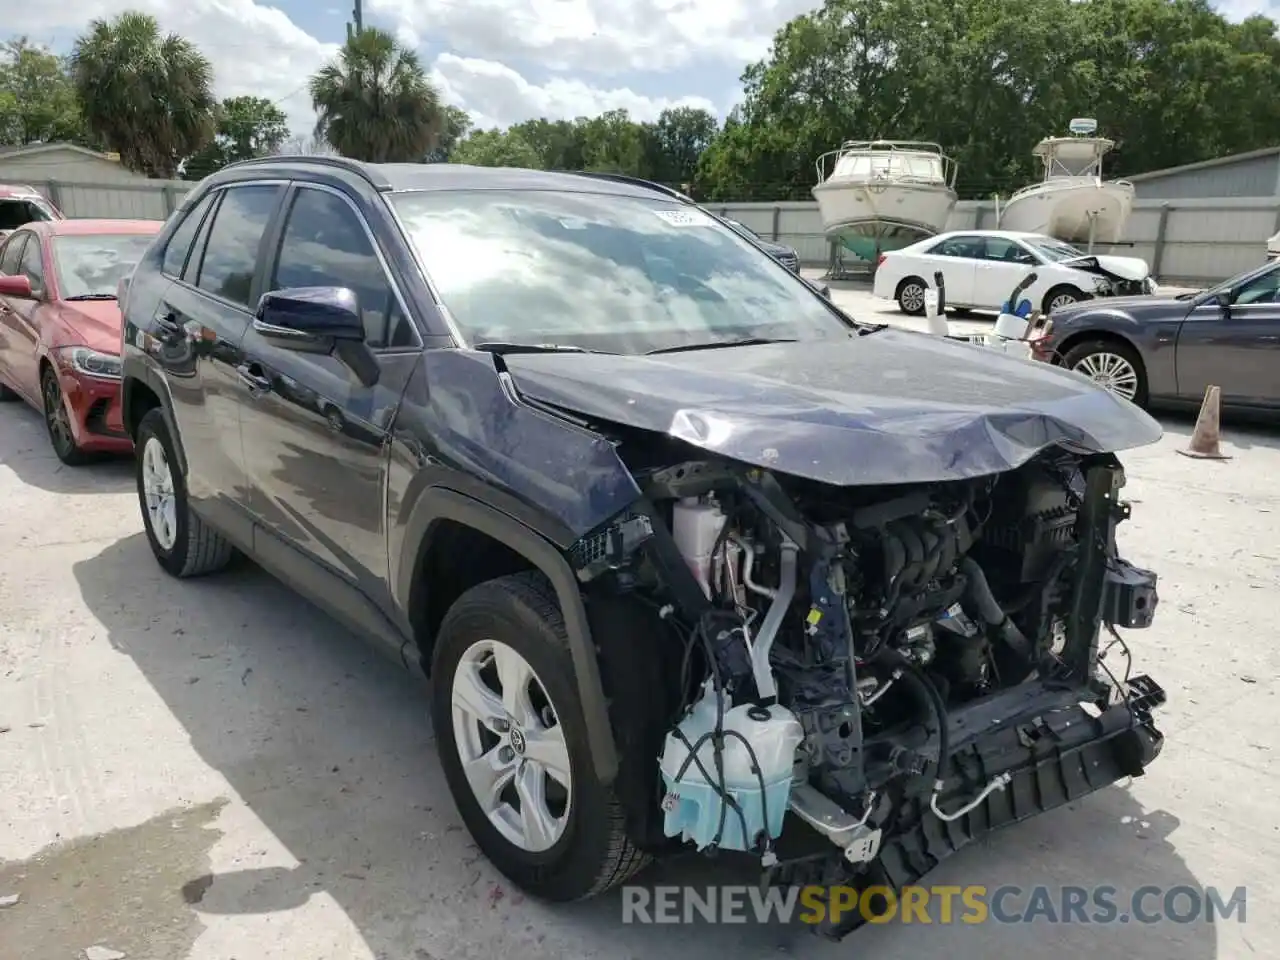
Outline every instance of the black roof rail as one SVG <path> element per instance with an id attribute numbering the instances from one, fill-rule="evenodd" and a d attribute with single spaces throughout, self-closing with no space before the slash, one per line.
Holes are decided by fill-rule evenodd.
<path id="1" fill-rule="evenodd" d="M 627 184 L 655 191 L 685 203 L 696 205 L 695 201 L 689 196 L 663 184 L 626 174 L 594 171 L 563 171 L 574 175 L 589 177 Z"/>
<path id="2" fill-rule="evenodd" d="M 225 170 L 252 164 L 315 164 L 338 168 L 357 174 L 370 183 L 376 190 L 392 190 L 392 185 L 386 177 L 380 175 L 367 164 L 347 157 L 327 155 L 284 154 L 253 158 L 233 162 L 220 169 Z"/>

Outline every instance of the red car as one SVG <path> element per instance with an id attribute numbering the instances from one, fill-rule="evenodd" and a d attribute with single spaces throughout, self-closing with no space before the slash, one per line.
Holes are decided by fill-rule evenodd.
<path id="1" fill-rule="evenodd" d="M 120 399 L 120 357 L 121 317 L 116 293 L 162 226 L 162 221 L 122 220 L 56 220 L 27 223 L 10 234 L 0 247 L 0 400 L 24 399 L 44 414 L 54 452 L 64 463 L 75 465 L 88 461 L 94 454 L 131 451 L 131 442 L 122 426 Z"/>

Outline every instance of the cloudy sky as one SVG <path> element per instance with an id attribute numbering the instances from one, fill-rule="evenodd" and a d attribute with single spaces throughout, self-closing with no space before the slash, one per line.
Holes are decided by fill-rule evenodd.
<path id="1" fill-rule="evenodd" d="M 819 0 L 365 0 L 365 22 L 395 30 L 419 51 L 446 100 L 468 110 L 481 126 L 503 125 L 536 116 L 569 118 L 624 107 L 636 118 L 647 120 L 674 103 L 702 106 L 722 115 L 739 99 L 742 66 L 766 53 L 772 33 L 795 14 L 816 6 Z M 136 8 L 155 14 L 164 28 L 194 40 L 214 63 L 219 95 L 255 94 L 277 101 L 289 116 L 296 133 L 307 134 L 315 120 L 304 88 L 307 77 L 336 50 L 352 12 L 347 0 L 0 0 L 0 21 L 7 35 L 23 34 L 63 51 L 89 20 Z M 1267 9 L 1280 18 L 1280 0 L 1225 0 L 1217 5 L 1234 17 Z"/>

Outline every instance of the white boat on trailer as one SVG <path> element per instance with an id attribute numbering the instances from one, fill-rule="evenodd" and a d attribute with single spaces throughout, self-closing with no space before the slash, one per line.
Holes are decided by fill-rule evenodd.
<path id="1" fill-rule="evenodd" d="M 958 165 L 936 143 L 916 141 L 872 140 L 850 140 L 816 159 L 817 183 L 812 189 L 827 237 L 872 265 L 881 252 L 910 244 L 944 229 L 958 198 L 954 187 Z"/>
<path id="2" fill-rule="evenodd" d="M 1069 243 L 1084 244 L 1088 250 L 1094 243 L 1111 244 L 1119 242 L 1133 206 L 1134 186 L 1126 180 L 1105 181 L 1102 176 L 1102 157 L 1114 147 L 1114 141 L 1096 136 L 1097 124 L 1094 119 L 1071 120 L 1069 136 L 1044 138 L 1032 151 L 1043 162 L 1044 174 L 1042 181 L 1019 189 L 1003 204 L 998 220 L 1000 229 L 1049 235 Z"/>

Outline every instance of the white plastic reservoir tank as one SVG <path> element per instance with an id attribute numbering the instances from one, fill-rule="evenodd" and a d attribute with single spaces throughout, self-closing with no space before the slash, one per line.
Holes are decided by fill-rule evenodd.
<path id="1" fill-rule="evenodd" d="M 791 712 L 782 706 L 757 707 L 747 704 L 726 709 L 723 721 L 724 740 L 722 755 L 723 782 L 718 775 L 713 737 L 717 716 L 717 696 L 709 680 L 697 703 L 677 727 L 688 745 L 673 731 L 667 735 L 660 765 L 666 788 L 664 833 L 693 841 L 700 850 L 714 842 L 720 849 L 753 850 L 762 832 L 776 839 L 781 833 L 788 806 L 796 751 L 804 737 L 802 726 Z M 732 797 L 742 814 L 741 818 L 731 805 L 721 818 L 725 793 Z M 703 769 L 690 758 L 690 746 L 694 747 Z M 759 765 L 758 774 L 751 754 Z"/>

